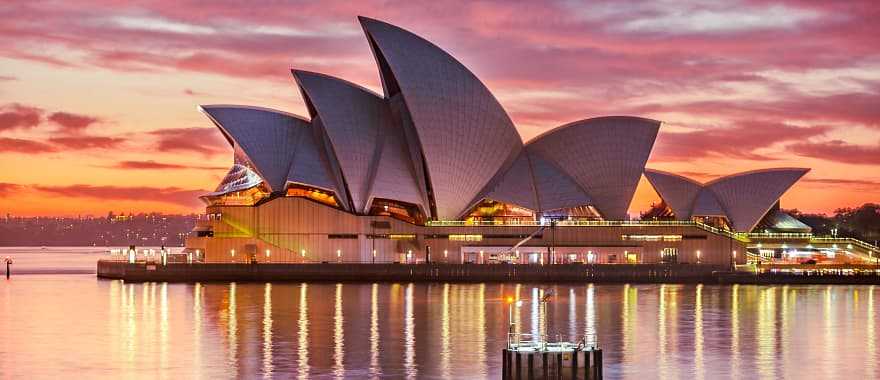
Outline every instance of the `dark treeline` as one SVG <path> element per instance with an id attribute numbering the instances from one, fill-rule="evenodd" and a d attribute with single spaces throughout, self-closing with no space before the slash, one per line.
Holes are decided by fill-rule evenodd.
<path id="1" fill-rule="evenodd" d="M 0 246 L 125 246 L 129 245 L 146 246 L 182 246 L 187 233 L 192 229 L 199 215 L 169 215 L 156 213 L 119 215 L 110 213 L 104 217 L 16 217 L 8 216 L 0 219 Z"/>
<path id="2" fill-rule="evenodd" d="M 880 239 L 880 204 L 868 203 L 856 208 L 842 208 L 835 211 L 834 215 L 802 213 L 796 209 L 785 211 L 811 227 L 815 235 L 832 235 L 836 232 L 837 236 L 856 238 L 874 244 Z"/>

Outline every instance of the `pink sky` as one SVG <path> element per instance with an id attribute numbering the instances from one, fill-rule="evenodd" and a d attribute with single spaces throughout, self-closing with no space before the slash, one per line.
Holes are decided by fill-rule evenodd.
<path id="1" fill-rule="evenodd" d="M 741 171 L 771 167 L 809 167 L 813 169 L 783 197 L 782 207 L 821 212 L 880 201 L 880 3 L 873 1 L 822 2 L 804 1 L 730 1 L 722 5 L 703 1 L 620 2 L 616 1 L 560 2 L 382 1 L 286 3 L 155 1 L 136 6 L 127 1 L 23 1 L 0 8 L 0 213 L 19 215 L 71 215 L 129 211 L 194 212 L 203 208 L 196 195 L 212 190 L 231 164 L 232 150 L 195 105 L 216 103 L 257 105 L 307 115 L 289 69 L 296 68 L 338 76 L 381 92 L 377 69 L 355 16 L 363 15 L 387 21 L 420 35 L 451 53 L 481 78 L 504 106 L 526 140 L 550 128 L 578 119 L 606 115 L 637 115 L 665 121 L 647 166 L 704 180 Z M 643 179 L 630 210 L 634 214 L 659 198 Z"/>

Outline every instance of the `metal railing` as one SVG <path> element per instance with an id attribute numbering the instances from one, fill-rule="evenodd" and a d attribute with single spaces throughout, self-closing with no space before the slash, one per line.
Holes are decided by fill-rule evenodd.
<path id="1" fill-rule="evenodd" d="M 813 233 L 770 233 L 763 232 L 759 233 L 747 233 L 741 234 L 751 239 L 808 239 L 813 237 Z"/>
<path id="2" fill-rule="evenodd" d="M 875 253 L 880 253 L 880 247 L 875 246 L 869 243 L 862 241 L 858 239 L 847 237 L 813 237 L 810 239 L 810 243 L 825 244 L 833 244 L 837 243 L 842 244 L 850 244 L 858 246 L 870 252 Z"/>
<path id="3" fill-rule="evenodd" d="M 518 351 L 562 351 L 583 350 L 591 350 L 599 348 L 598 339 L 596 334 L 585 334 L 581 336 L 572 338 L 559 334 L 541 334 L 519 333 L 508 333 L 508 349 Z"/>
<path id="4" fill-rule="evenodd" d="M 614 221 L 584 220 L 561 220 L 556 222 L 556 226 L 607 227 L 641 227 L 645 226 L 668 227 L 696 227 L 712 233 L 732 238 L 739 241 L 748 242 L 748 236 L 694 221 L 642 221 L 636 220 Z M 427 221 L 426 227 L 452 227 L 459 226 L 490 227 L 495 226 L 499 227 L 538 226 L 550 226 L 550 221 L 471 221 L 449 220 L 443 220 L 439 221 Z"/>

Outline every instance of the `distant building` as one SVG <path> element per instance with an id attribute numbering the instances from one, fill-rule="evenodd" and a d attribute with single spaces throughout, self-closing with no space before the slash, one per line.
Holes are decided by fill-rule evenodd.
<path id="1" fill-rule="evenodd" d="M 391 262 L 638 263 L 677 262 L 724 264 L 746 261 L 747 234 L 761 224 L 765 232 L 778 228 L 809 233 L 809 228 L 778 210 L 778 200 L 808 169 L 767 169 L 724 177 L 704 184 L 676 175 L 644 168 L 662 122 L 638 117 L 614 116 L 585 119 L 563 125 L 524 143 L 504 109 L 479 79 L 445 51 L 408 31 L 377 20 L 359 18 L 375 58 L 385 94 L 377 94 L 355 84 L 323 74 L 292 70 L 310 117 L 250 106 L 208 105 L 200 107 L 234 147 L 234 165 L 213 193 L 203 195 L 209 219 L 198 222 L 186 245 L 209 262 L 337 262 Z M 628 221 L 627 210 L 643 172 L 668 206 L 667 220 Z"/>

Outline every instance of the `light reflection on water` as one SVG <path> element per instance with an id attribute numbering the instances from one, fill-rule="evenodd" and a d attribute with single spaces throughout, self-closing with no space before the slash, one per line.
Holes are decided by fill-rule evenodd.
<path id="1" fill-rule="evenodd" d="M 511 284 L 389 284 L 277 283 L 137 284 L 99 280 L 89 275 L 27 275 L 0 282 L 0 378 L 67 377 L 73 368 L 82 377 L 178 378 L 316 378 L 497 378 L 500 374 L 500 350 L 506 341 L 508 309 L 504 296 L 520 294 L 525 304 L 513 310 L 517 330 L 574 335 L 594 335 L 604 350 L 607 378 L 699 378 L 877 378 L 876 299 L 878 288 L 871 286 L 559 285 Z M 552 300 L 543 311 L 539 300 L 545 292 L 553 292 Z"/>

